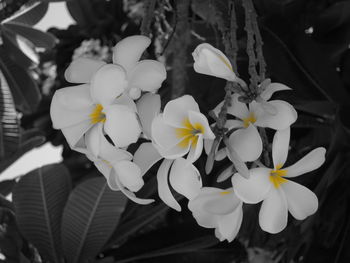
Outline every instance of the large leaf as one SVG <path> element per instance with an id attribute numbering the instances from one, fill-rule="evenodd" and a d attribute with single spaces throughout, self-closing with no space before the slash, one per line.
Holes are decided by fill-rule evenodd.
<path id="1" fill-rule="evenodd" d="M 3 0 L 1 1 L 0 10 L 0 21 L 2 21 L 7 18 L 11 16 L 16 12 L 25 4 L 31 0 L 15 0 L 17 1 L 9 0 Z"/>
<path id="2" fill-rule="evenodd" d="M 38 250 L 43 259 L 52 262 L 58 263 L 62 262 L 62 254 L 60 233 L 61 225 L 61 219 L 64 206 L 68 198 L 71 186 L 70 176 L 67 169 L 61 164 L 53 164 L 34 170 L 23 177 L 14 188 L 13 195 L 13 199 L 19 228 L 24 237 L 32 243 Z"/>
<path id="3" fill-rule="evenodd" d="M 48 9 L 48 5 L 47 3 L 43 3 L 37 2 L 24 9 L 5 20 L 8 21 L 22 23 L 27 25 L 31 25 L 31 26 L 36 24 L 43 18 L 46 13 Z"/>
<path id="4" fill-rule="evenodd" d="M 16 108 L 25 114 L 30 114 L 35 112 L 41 100 L 41 94 L 37 85 L 37 84 L 29 74 L 26 69 L 20 66 L 13 61 L 8 55 L 8 51 L 0 46 L 0 69 L 3 73 L 7 81 L 11 91 L 13 97 L 15 102 Z"/>
<path id="5" fill-rule="evenodd" d="M 20 130 L 20 125 L 12 95 L 8 84 L 0 69 L 0 160 L 3 160 L 7 155 L 7 157 L 14 153 L 18 148 L 20 144 L 21 137 Z"/>
<path id="6" fill-rule="evenodd" d="M 112 191 L 108 186 L 104 177 L 98 177 L 87 180 L 76 187 L 71 194 L 64 210 L 62 225 L 62 238 L 64 254 L 68 263 L 82 263 L 96 256 L 113 232 L 119 221 L 120 215 L 124 210 L 126 202 L 126 198 L 120 191 Z"/>
<path id="7" fill-rule="evenodd" d="M 27 39 L 33 43 L 35 47 L 39 47 L 47 49 L 50 49 L 54 47 L 57 41 L 57 40 L 52 34 L 44 32 L 41 31 L 21 23 L 10 22 L 3 25 L 5 29 L 11 30 L 15 33 L 20 35 Z"/>

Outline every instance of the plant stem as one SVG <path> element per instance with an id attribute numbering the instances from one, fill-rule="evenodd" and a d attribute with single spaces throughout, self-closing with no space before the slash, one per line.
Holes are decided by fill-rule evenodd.
<path id="1" fill-rule="evenodd" d="M 155 7 L 156 1 L 157 0 L 146 0 L 148 1 L 144 1 L 149 4 L 145 7 L 145 13 L 144 17 L 142 21 L 141 28 L 140 26 L 141 35 L 148 36 L 150 35 L 151 31 L 151 23 Z"/>

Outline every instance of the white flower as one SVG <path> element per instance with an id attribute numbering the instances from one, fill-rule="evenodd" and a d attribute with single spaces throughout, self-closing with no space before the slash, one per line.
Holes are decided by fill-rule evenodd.
<path id="1" fill-rule="evenodd" d="M 276 130 L 281 130 L 285 129 L 295 122 L 297 118 L 297 113 L 292 105 L 284 101 L 278 100 L 267 101 L 264 105 L 254 101 L 250 103 L 248 108 L 245 103 L 243 103 L 238 100 L 239 94 L 233 94 L 231 105 L 227 109 L 227 113 L 237 118 L 237 119 L 227 121 L 226 126 L 229 130 L 238 129 L 229 136 L 229 143 L 239 156 L 244 162 L 253 161 L 259 158 L 262 152 L 262 141 L 259 133 L 256 127 L 270 128 Z M 269 99 L 273 93 L 272 88 L 276 91 L 276 87 L 277 86 L 270 84 L 271 89 L 266 89 L 266 92 L 262 94 L 264 99 Z M 217 160 L 220 160 L 226 157 L 226 148 L 218 152 Z M 212 143 L 210 140 L 205 142 L 206 146 L 205 148 L 207 153 L 209 153 Z M 223 103 L 222 101 L 214 110 L 214 114 L 218 115 Z M 266 107 L 271 107 L 276 110 L 274 114 L 265 110 Z"/>
<path id="2" fill-rule="evenodd" d="M 292 178 L 314 170 L 320 167 L 325 162 L 325 149 L 321 147 L 315 149 L 309 153 L 295 164 L 285 168 L 283 166 L 287 158 L 290 136 L 290 128 L 283 130 L 277 131 L 274 137 L 272 149 L 274 168 L 255 168 L 250 170 L 250 176 L 248 180 L 236 173 L 232 178 L 232 185 L 237 196 L 245 203 L 257 203 L 263 200 L 259 215 L 259 224 L 264 231 L 271 233 L 277 233 L 283 230 L 287 224 L 288 210 L 297 220 L 302 220 L 316 212 L 318 205 L 318 201 L 316 196 L 312 191 L 301 185 L 285 178 Z"/>
<path id="3" fill-rule="evenodd" d="M 211 130 L 205 116 L 200 113 L 198 105 L 192 97 L 188 95 L 186 95 L 167 103 L 162 114 L 160 114 L 153 120 L 151 129 L 153 142 L 161 155 L 165 158 L 170 159 L 175 159 L 183 156 L 189 152 L 187 159 L 193 162 L 198 159 L 202 152 L 203 146 L 203 139 L 214 139 L 215 136 Z"/>
<path id="4" fill-rule="evenodd" d="M 207 43 L 204 43 L 197 46 L 192 55 L 194 59 L 194 70 L 198 73 L 204 74 L 221 78 L 225 79 L 229 81 L 236 81 L 237 79 L 230 62 L 228 58 L 224 54 L 224 53 Z"/>
<path id="5" fill-rule="evenodd" d="M 136 107 L 133 101 L 126 96 L 122 95 L 126 86 L 126 75 L 124 69 L 118 65 L 108 64 L 94 61 L 94 64 L 90 63 L 86 70 L 77 72 L 71 68 L 70 73 L 78 73 L 74 77 L 77 79 L 86 77 L 87 84 L 69 87 L 57 90 L 54 95 L 52 100 L 50 112 L 54 128 L 61 129 L 72 149 L 76 149 L 84 134 L 85 136 L 86 144 L 94 154 L 98 149 L 98 144 L 99 132 L 105 132 L 112 140 L 117 147 L 125 147 L 132 143 L 136 142 L 141 132 L 141 130 L 136 113 Z M 79 64 L 84 65 L 83 60 L 89 59 L 80 59 L 72 63 L 71 67 L 75 68 Z M 94 70 L 94 74 L 88 74 L 93 72 Z"/>
<path id="6" fill-rule="evenodd" d="M 223 190 L 218 188 L 208 187 L 203 187 L 198 195 L 194 198 L 190 200 L 188 206 L 197 222 L 201 226 L 207 228 L 215 228 L 215 236 L 221 241 L 226 239 L 229 243 L 235 238 L 241 226 L 243 215 L 242 206 L 242 202 L 235 194 L 232 188 L 231 189 Z"/>
<path id="7" fill-rule="evenodd" d="M 125 93 L 133 99 L 137 99 L 141 96 L 141 91 L 150 92 L 154 92 L 159 89 L 162 83 L 166 78 L 166 71 L 163 64 L 155 60 L 140 60 L 142 54 L 150 44 L 151 40 L 147 37 L 139 35 L 135 35 L 126 38 L 117 43 L 113 50 L 113 63 L 120 66 L 125 70 L 127 82 L 125 88 Z M 94 73 L 104 62 L 97 61 L 85 58 L 78 58 L 72 62 L 65 72 L 66 80 L 72 83 L 88 83 L 91 77 Z"/>
<path id="8" fill-rule="evenodd" d="M 126 150 L 120 149 L 110 144 L 102 133 L 98 133 L 100 134 L 98 151 L 96 155 L 92 154 L 88 151 L 85 152 L 87 157 L 92 161 L 93 161 L 98 170 L 103 174 L 107 181 L 107 183 L 112 190 L 119 190 L 123 192 L 128 198 L 137 203 L 142 204 L 148 204 L 154 201 L 153 199 L 143 199 L 137 198 L 133 192 L 136 192 L 141 189 L 144 184 L 143 178 L 142 177 L 141 170 L 138 165 L 132 162 L 132 155 L 128 152 Z"/>

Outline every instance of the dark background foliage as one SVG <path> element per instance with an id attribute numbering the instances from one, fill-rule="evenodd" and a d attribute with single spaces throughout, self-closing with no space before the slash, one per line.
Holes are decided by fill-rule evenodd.
<path id="1" fill-rule="evenodd" d="M 260 230 L 257 221 L 258 206 L 245 205 L 243 224 L 238 236 L 232 243 L 218 243 L 212 230 L 199 227 L 186 209 L 181 214 L 171 210 L 157 199 L 155 175 L 157 166 L 152 168 L 146 176 L 146 185 L 138 194 L 143 197 L 154 197 L 158 201 L 144 208 L 126 200 L 122 193 L 110 191 L 100 174 L 84 156 L 70 150 L 61 132 L 53 129 L 49 114 L 50 101 L 55 90 L 67 86 L 63 74 L 76 50 L 85 40 L 98 39 L 102 46 L 111 47 L 122 38 L 139 33 L 144 10 L 150 1 L 94 0 L 67 0 L 68 10 L 77 23 L 64 30 L 53 28 L 47 33 L 32 28 L 46 13 L 50 1 L 2 0 L 0 6 L 0 173 L 26 152 L 47 142 L 64 147 L 62 163 L 45 166 L 15 180 L 0 182 L 0 252 L 5 258 L 1 262 L 180 262 L 350 262 L 349 243 L 350 209 L 348 188 L 350 184 L 349 140 L 350 130 L 350 0 L 254 0 L 264 45 L 264 54 L 267 64 L 267 77 L 290 86 L 294 91 L 282 92 L 277 96 L 290 102 L 297 108 L 299 115 L 298 121 L 292 127 L 290 163 L 317 146 L 327 147 L 326 163 L 319 169 L 297 180 L 317 193 L 319 200 L 319 211 L 302 222 L 292 219 L 284 231 L 276 235 L 267 234 Z M 215 78 L 197 74 L 193 71 L 191 53 L 196 45 L 204 41 L 225 50 L 217 20 L 221 20 L 224 27 L 228 22 L 228 0 L 190 0 L 185 8 L 187 16 L 178 15 L 183 1 L 158 0 L 149 28 L 154 40 L 148 51 L 148 57 L 166 58 L 168 77 L 160 91 L 164 103 L 180 92 L 193 95 L 205 114 L 223 100 L 225 82 Z M 244 12 L 239 1 L 235 1 L 238 26 L 238 71 L 243 79 L 248 80 L 248 58 L 245 52 L 246 36 L 244 29 Z M 226 160 L 216 164 L 211 175 L 204 178 L 205 185 L 215 184 L 216 175 L 230 164 Z M 48 76 L 45 72 L 45 62 L 57 66 L 57 76 L 48 83 Z M 24 37 L 27 53 L 18 45 L 17 36 Z M 27 12 L 15 18 L 10 17 L 22 8 L 29 8 Z M 197 163 L 203 176 L 205 158 L 200 158 Z M 12 194 L 12 203 L 4 197 Z"/>

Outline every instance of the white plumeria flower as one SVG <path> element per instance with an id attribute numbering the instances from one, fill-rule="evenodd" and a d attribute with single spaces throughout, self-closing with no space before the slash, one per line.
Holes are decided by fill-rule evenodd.
<path id="1" fill-rule="evenodd" d="M 229 136 L 229 142 L 232 147 L 238 154 L 242 161 L 247 162 L 254 161 L 260 157 L 263 147 L 261 138 L 257 128 L 258 127 L 270 128 L 276 130 L 281 130 L 285 129 L 294 123 L 297 118 L 297 113 L 292 105 L 282 100 L 276 100 L 268 101 L 265 103 L 277 111 L 273 114 L 265 110 L 261 103 L 251 102 L 248 107 L 243 103 L 238 100 L 239 94 L 233 94 L 231 105 L 227 109 L 227 113 L 237 118 L 234 120 L 228 120 L 225 127 L 229 129 L 238 129 Z M 223 149 L 218 152 L 216 159 L 221 160 L 227 156 L 227 149 Z M 205 142 L 205 148 L 207 153 L 211 150 L 212 141 L 209 140 Z M 271 89 L 266 89 L 266 93 L 263 94 L 264 98 L 269 99 L 273 93 Z M 214 112 L 217 116 L 223 104 L 222 101 L 214 110 Z M 276 91 L 275 85 L 269 85 Z"/>
<path id="2" fill-rule="evenodd" d="M 229 60 L 225 55 L 225 54 L 208 43 L 204 43 L 197 46 L 192 55 L 194 59 L 194 70 L 198 73 L 204 74 L 221 78 L 225 79 L 229 81 L 236 81 L 237 79 L 236 75 L 233 70 L 232 66 Z"/>
<path id="3" fill-rule="evenodd" d="M 133 156 L 128 152 L 126 150 L 120 149 L 110 144 L 102 133 L 100 133 L 100 142 L 97 154 L 92 154 L 88 151 L 85 152 L 86 156 L 92 161 L 93 161 L 98 170 L 103 174 L 107 181 L 107 183 L 112 190 L 121 191 L 130 199 L 135 202 L 141 204 L 148 204 L 154 201 L 153 199 L 145 199 L 137 198 L 133 192 L 136 192 L 140 190 L 144 184 L 142 176 L 140 167 L 132 161 Z"/>
<path id="4" fill-rule="evenodd" d="M 227 240 L 229 242 L 233 241 L 239 230 L 243 219 L 242 202 L 235 194 L 232 188 L 224 190 L 218 188 L 208 187 L 203 187 L 197 196 L 191 200 L 189 202 L 188 206 L 194 217 L 199 225 L 206 228 L 215 228 L 215 236 L 221 241 Z"/>
<path id="5" fill-rule="evenodd" d="M 183 156 L 188 153 L 187 159 L 193 162 L 197 160 L 202 153 L 203 145 L 203 139 L 214 139 L 215 137 L 209 126 L 208 122 L 205 116 L 200 113 L 198 104 L 195 101 L 192 96 L 185 95 L 167 103 L 163 112 L 153 119 L 151 130 L 153 142 L 161 155 L 165 158 L 170 159 L 175 159 Z"/>
<path id="6" fill-rule="evenodd" d="M 253 204 L 263 201 L 259 215 L 259 223 L 261 228 L 265 231 L 271 233 L 277 233 L 283 230 L 287 224 L 288 210 L 297 220 L 302 220 L 315 213 L 318 207 L 318 200 L 316 195 L 306 187 L 285 178 L 293 178 L 316 169 L 324 163 L 326 150 L 322 147 L 316 148 L 296 163 L 283 169 L 284 162 L 287 160 L 290 136 L 290 128 L 287 129 L 276 132 L 273 140 L 272 153 L 274 168 L 255 168 L 250 170 L 250 178 L 246 179 L 236 173 L 232 178 L 232 183 L 235 193 L 243 202 Z"/>
<path id="7" fill-rule="evenodd" d="M 106 133 L 117 147 L 125 147 L 132 143 L 136 142 L 141 132 L 141 130 L 136 113 L 136 107 L 133 101 L 126 96 L 122 95 L 126 86 L 126 75 L 124 69 L 120 66 L 112 64 L 103 64 L 95 62 L 94 74 L 90 74 L 91 79 L 86 79 L 87 84 L 69 87 L 57 90 L 54 95 L 52 100 L 50 112 L 54 128 L 61 129 L 67 140 L 71 148 L 75 149 L 85 133 L 86 145 L 92 153 L 96 153 L 98 144 L 99 132 Z M 70 73 L 76 73 L 75 78 L 82 78 L 87 74 L 88 70 L 83 72 L 77 68 L 77 64 L 71 66 Z"/>
<path id="8" fill-rule="evenodd" d="M 113 50 L 113 63 L 122 67 L 126 73 L 126 79 L 125 94 L 133 99 L 137 99 L 141 96 L 141 91 L 148 92 L 155 92 L 160 88 L 162 83 L 166 78 L 166 70 L 163 64 L 155 60 L 143 60 L 139 61 L 143 53 L 150 44 L 152 42 L 147 36 L 135 35 L 126 38 L 117 43 Z M 98 68 L 106 63 L 103 62 L 85 58 L 79 58 L 74 60 L 65 73 L 65 76 L 68 82 L 75 83 L 87 83 L 90 81 L 91 77 Z"/>

